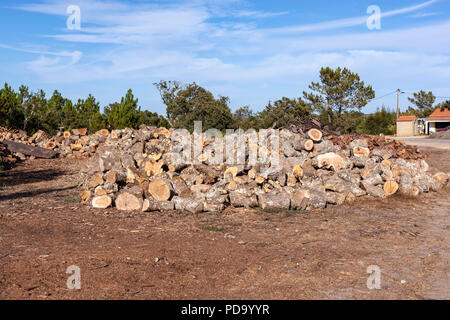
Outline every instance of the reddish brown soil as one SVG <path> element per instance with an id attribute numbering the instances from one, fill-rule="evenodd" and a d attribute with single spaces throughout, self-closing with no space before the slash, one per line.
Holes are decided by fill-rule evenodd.
<path id="1" fill-rule="evenodd" d="M 79 164 L 75 160 L 60 159 L 30 161 L 0 175 L 0 298 L 7 299 L 450 299 L 449 271 L 450 223 L 450 188 L 413 199 L 397 196 L 384 200 L 360 200 L 352 206 L 334 207 L 315 212 L 268 212 L 230 209 L 223 213 L 194 215 L 174 212 L 161 213 L 119 212 L 115 209 L 95 210 L 79 204 L 76 176 Z M 430 164 L 450 173 L 450 151 L 427 149 L 431 153 Z M 368 290 L 366 283 L 368 276 L 366 272 L 369 264 L 381 267 L 381 290 Z M 75 264 L 81 268 L 81 290 L 68 290 L 66 268 Z"/>

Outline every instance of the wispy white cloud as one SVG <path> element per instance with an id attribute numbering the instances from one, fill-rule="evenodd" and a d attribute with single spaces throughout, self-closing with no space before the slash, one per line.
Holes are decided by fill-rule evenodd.
<path id="1" fill-rule="evenodd" d="M 82 8 L 82 32 L 65 31 L 45 36 L 58 41 L 64 49 L 69 42 L 72 48 L 79 43 L 96 44 L 95 50 L 83 52 L 79 51 L 15 48 L 0 44 L 1 48 L 19 50 L 38 55 L 26 65 L 31 72 L 45 81 L 61 83 L 68 82 L 78 83 L 92 80 L 131 79 L 175 79 L 209 84 L 218 90 L 225 88 L 238 96 L 247 97 L 243 89 L 251 83 L 271 84 L 288 87 L 295 85 L 299 88 L 307 86 L 308 82 L 316 78 L 321 66 L 347 66 L 359 72 L 368 83 L 381 79 L 387 86 L 391 82 L 407 79 L 412 83 L 415 77 L 426 79 L 432 84 L 442 81 L 450 81 L 450 20 L 414 27 L 371 31 L 333 32 L 337 30 L 366 24 L 367 16 L 363 16 L 304 25 L 273 28 L 259 28 L 259 19 L 267 19 L 289 14 L 285 12 L 270 12 L 235 8 L 240 0 L 215 1 L 209 0 L 145 3 L 132 6 L 119 1 L 81 0 L 76 3 Z M 70 1 L 48 1 L 20 6 L 22 10 L 63 16 Z M 438 0 L 431 0 L 415 5 L 381 13 L 384 18 L 410 13 L 425 14 L 420 11 L 433 5 Z M 268 100 L 270 92 L 258 92 L 251 98 Z"/>
<path id="2" fill-rule="evenodd" d="M 259 11 L 241 10 L 243 11 L 238 11 L 234 13 L 235 18 L 236 17 L 255 18 L 265 18 L 276 17 L 286 15 L 290 12 L 285 11 L 283 12 L 269 12 Z"/>
<path id="3" fill-rule="evenodd" d="M 304 33 L 308 33 L 317 31 L 330 30 L 352 27 L 366 24 L 367 20 L 367 16 L 361 16 L 357 17 L 322 22 L 313 24 L 294 26 L 288 27 L 284 27 L 261 30 L 261 32 L 272 34 L 281 34 Z M 380 13 L 382 18 L 395 16 L 416 11 L 430 6 L 439 0 L 430 0 L 417 5 L 411 6 L 395 10 L 388 11 Z"/>
<path id="4" fill-rule="evenodd" d="M 441 14 L 437 12 L 424 12 L 422 13 L 417 13 L 413 15 L 410 16 L 413 18 L 420 18 L 429 17 L 439 15 Z"/>

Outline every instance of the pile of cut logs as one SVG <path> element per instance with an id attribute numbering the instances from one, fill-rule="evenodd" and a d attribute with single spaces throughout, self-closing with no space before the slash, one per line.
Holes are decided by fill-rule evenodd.
<path id="1" fill-rule="evenodd" d="M 343 147 L 350 144 L 352 141 L 361 139 L 365 141 L 370 151 L 377 149 L 387 150 L 387 151 L 391 152 L 394 158 L 408 159 L 412 159 L 416 160 L 420 159 L 424 159 L 426 156 L 420 153 L 420 150 L 415 146 L 405 144 L 405 142 L 397 140 L 391 138 L 387 138 L 383 135 L 378 136 L 360 135 L 345 135 L 341 136 L 329 136 L 329 139 L 336 145 Z"/>
<path id="2" fill-rule="evenodd" d="M 268 129 L 268 146 L 248 142 L 243 158 L 244 162 L 238 165 L 213 162 L 217 146 L 226 154 L 235 155 L 237 147 L 229 149 L 228 137 L 198 135 L 202 148 L 200 153 L 196 154 L 195 148 L 189 152 L 197 162 L 191 163 L 174 160 L 179 146 L 173 137 L 180 133 L 170 129 L 141 126 L 139 130 L 129 129 L 106 131 L 89 139 L 101 142 L 82 170 L 81 177 L 83 188 L 81 196 L 82 202 L 97 208 L 107 208 L 113 206 L 120 210 L 164 211 L 171 210 L 183 210 L 193 213 L 223 211 L 227 206 L 238 207 L 259 207 L 265 210 L 307 210 L 324 208 L 329 205 L 340 205 L 353 202 L 360 197 L 370 197 L 383 198 L 398 194 L 414 196 L 431 191 L 437 191 L 447 184 L 449 177 L 447 173 L 432 174 L 428 165 L 417 150 L 413 153 L 409 147 L 378 137 L 323 137 L 321 131 L 314 128 L 302 135 L 283 128 L 274 136 L 275 129 Z M 263 159 L 275 155 L 279 156 L 279 166 Z M 252 163 L 250 151 L 258 153 L 258 161 Z M 185 136 L 195 142 L 196 137 L 186 132 Z M 244 133 L 245 141 L 250 141 L 250 133 Z M 278 136 L 278 143 L 273 142 L 271 137 Z M 261 139 L 261 132 L 256 135 Z"/>
<path id="3" fill-rule="evenodd" d="M 70 131 L 58 132 L 54 137 L 48 137 L 44 131 L 40 130 L 30 137 L 23 130 L 10 130 L 0 127 L 0 142 L 6 145 L 9 150 L 17 159 L 24 160 L 30 158 L 52 158 L 56 156 L 74 158 L 86 158 L 95 153 L 97 147 L 105 141 L 105 137 L 109 134 L 108 130 L 101 130 L 94 134 L 89 136 L 86 128 L 74 129 Z"/>

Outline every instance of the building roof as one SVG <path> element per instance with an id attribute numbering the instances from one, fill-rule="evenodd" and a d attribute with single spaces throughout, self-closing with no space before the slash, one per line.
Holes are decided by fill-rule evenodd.
<path id="1" fill-rule="evenodd" d="M 411 116 L 407 116 L 403 115 L 405 116 L 400 116 L 397 120 L 397 122 L 409 122 L 417 120 L 415 119 L 417 118 L 413 115 Z"/>
<path id="2" fill-rule="evenodd" d="M 446 108 L 445 107 L 442 111 L 440 108 L 437 108 L 427 119 L 427 121 L 440 120 L 449 120 L 450 122 L 450 109 Z"/>

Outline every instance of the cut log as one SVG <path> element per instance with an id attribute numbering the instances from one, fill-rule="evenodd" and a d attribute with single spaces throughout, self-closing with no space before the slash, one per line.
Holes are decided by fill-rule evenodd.
<path id="1" fill-rule="evenodd" d="M 304 172 L 301 166 L 297 164 L 297 165 L 294 166 L 292 171 L 292 175 L 299 180 L 303 177 L 304 173 Z"/>
<path id="2" fill-rule="evenodd" d="M 291 208 L 294 210 L 304 210 L 306 209 L 308 204 L 308 200 L 305 195 L 306 192 L 302 190 L 297 190 L 291 197 Z"/>
<path id="3" fill-rule="evenodd" d="M 96 187 L 94 192 L 95 196 L 100 196 L 107 195 L 107 191 L 103 188 L 100 186 L 98 186 Z"/>
<path id="4" fill-rule="evenodd" d="M 429 192 L 430 188 L 430 181 L 425 173 L 421 175 L 418 175 L 413 177 L 413 183 L 419 188 L 420 192 L 421 193 L 425 192 Z"/>
<path id="5" fill-rule="evenodd" d="M 226 190 L 230 191 L 234 191 L 238 189 L 238 186 L 236 182 L 234 181 L 232 181 L 226 185 Z"/>
<path id="6" fill-rule="evenodd" d="M 134 170 L 130 168 L 126 168 L 126 183 L 131 184 L 133 184 L 136 180 L 136 174 L 135 170 Z"/>
<path id="7" fill-rule="evenodd" d="M 297 178 L 293 175 L 289 175 L 287 181 L 287 186 L 291 187 L 295 187 L 297 183 Z"/>
<path id="8" fill-rule="evenodd" d="M 126 172 L 116 171 L 113 170 L 108 172 L 105 175 L 105 180 L 110 183 L 114 184 L 115 183 L 122 183 L 126 181 L 127 177 Z"/>
<path id="9" fill-rule="evenodd" d="M 249 170 L 248 173 L 248 177 L 253 180 L 257 177 L 257 172 L 255 168 L 253 168 Z"/>
<path id="10" fill-rule="evenodd" d="M 436 180 L 439 181 L 442 185 L 446 185 L 449 179 L 448 175 L 446 173 L 440 172 L 436 174 L 432 177 Z"/>
<path id="11" fill-rule="evenodd" d="M 98 186 L 103 184 L 104 182 L 103 177 L 101 173 L 99 173 L 95 175 L 90 179 L 89 184 L 90 188 L 96 188 Z"/>
<path id="12" fill-rule="evenodd" d="M 224 173 L 224 179 L 230 181 L 234 179 L 237 176 L 238 172 L 238 168 L 236 167 L 230 167 L 226 169 Z"/>
<path id="13" fill-rule="evenodd" d="M 89 200 L 91 196 L 91 191 L 87 190 L 86 190 L 82 192 L 81 197 L 81 202 L 82 204 L 86 204 Z"/>
<path id="14" fill-rule="evenodd" d="M 312 140 L 316 142 L 320 142 L 322 139 L 322 132 L 320 130 L 316 129 L 310 129 L 307 134 L 311 140 Z"/>
<path id="15" fill-rule="evenodd" d="M 106 196 L 98 196 L 93 198 L 92 203 L 92 207 L 95 208 L 104 209 L 110 207 L 112 203 L 112 199 L 108 196 L 104 195 Z"/>
<path id="16" fill-rule="evenodd" d="M 71 150 L 76 151 L 78 151 L 82 149 L 84 147 L 80 144 L 70 144 L 70 146 Z"/>
<path id="17" fill-rule="evenodd" d="M 172 187 L 169 181 L 164 179 L 157 179 L 153 180 L 149 183 L 148 190 L 150 194 L 155 200 L 160 201 L 165 201 L 170 200 Z"/>
<path id="18" fill-rule="evenodd" d="M 196 170 L 204 175 L 204 183 L 207 184 L 212 184 L 216 182 L 219 178 L 221 175 L 221 171 L 213 169 L 213 168 L 209 166 L 204 164 L 199 164 L 201 165 L 196 165 L 194 166 Z"/>
<path id="19" fill-rule="evenodd" d="M 187 211 L 194 214 L 203 212 L 203 204 L 202 200 L 199 199 L 183 198 L 176 196 L 172 200 L 174 204 L 175 210 Z"/>
<path id="20" fill-rule="evenodd" d="M 290 208 L 290 198 L 288 194 L 286 193 L 279 193 L 277 194 L 273 193 L 269 193 L 267 194 L 263 194 L 258 196 L 258 202 L 261 209 L 266 210 L 273 210 L 282 209 L 286 210 Z"/>
<path id="21" fill-rule="evenodd" d="M 363 188 L 367 193 L 368 194 L 374 197 L 381 198 L 385 196 L 385 191 L 379 187 L 376 186 L 366 182 L 367 181 L 364 181 L 360 184 L 364 187 Z"/>
<path id="22" fill-rule="evenodd" d="M 346 195 L 345 202 L 345 203 L 350 204 L 354 203 L 355 202 L 357 198 L 352 192 L 348 191 L 345 195 Z"/>
<path id="23" fill-rule="evenodd" d="M 326 208 L 327 201 L 327 197 L 326 192 L 324 192 L 319 190 L 311 189 L 310 192 L 308 202 L 308 207 L 310 207 L 316 209 L 321 209 Z"/>
<path id="24" fill-rule="evenodd" d="M 429 181 L 430 190 L 434 192 L 438 192 L 439 191 L 443 188 L 444 185 L 438 180 L 433 178 L 434 177 L 428 176 L 427 177 L 427 178 Z"/>
<path id="25" fill-rule="evenodd" d="M 109 135 L 109 131 L 106 129 L 102 129 L 97 132 L 97 133 L 105 137 L 107 137 Z"/>
<path id="26" fill-rule="evenodd" d="M 146 162 L 144 168 L 146 172 L 147 176 L 151 177 L 154 176 L 161 174 L 163 171 L 163 167 L 164 163 L 163 161 L 153 162 L 153 160 L 151 160 Z"/>
<path id="27" fill-rule="evenodd" d="M 326 140 L 314 145 L 314 152 L 319 153 L 326 153 L 333 152 L 334 148 L 334 146 L 332 142 L 328 140 Z"/>
<path id="28" fill-rule="evenodd" d="M 204 201 L 203 204 L 203 211 L 213 213 L 218 212 L 222 212 L 225 208 L 225 207 L 224 203 L 212 201 Z"/>
<path id="29" fill-rule="evenodd" d="M 140 199 L 135 195 L 128 192 L 121 192 L 118 196 L 115 201 L 115 204 L 118 210 L 125 211 L 141 210 L 142 208 L 142 200 Z"/>
<path id="30" fill-rule="evenodd" d="M 392 181 L 387 181 L 384 185 L 383 190 L 384 188 L 385 196 L 390 196 L 394 194 L 398 191 L 399 187 L 397 183 L 398 182 Z"/>
<path id="31" fill-rule="evenodd" d="M 28 156 L 34 156 L 37 158 L 41 158 L 50 159 L 56 157 L 57 154 L 58 153 L 52 150 L 39 147 L 35 147 L 30 145 L 20 143 L 7 140 L 3 140 L 3 144 L 7 145 L 9 151 L 13 153 L 21 153 Z"/>
<path id="32" fill-rule="evenodd" d="M 393 163 L 389 160 L 384 160 L 380 163 L 384 166 L 390 168 L 392 164 Z"/>
<path id="33" fill-rule="evenodd" d="M 341 193 L 331 192 L 326 192 L 327 198 L 327 202 L 328 204 L 337 205 L 341 205 L 345 203 L 346 195 Z"/>
<path id="34" fill-rule="evenodd" d="M 412 193 L 411 195 L 414 196 L 418 196 L 420 194 L 420 190 L 417 186 L 413 186 Z"/>
<path id="35" fill-rule="evenodd" d="M 63 133 L 63 137 L 66 139 L 70 137 L 71 135 L 72 134 L 68 131 L 66 131 Z"/>
<path id="36" fill-rule="evenodd" d="M 260 185 L 264 183 L 265 181 L 266 180 L 262 177 L 260 176 L 256 178 L 255 181 L 256 183 Z"/>
<path id="37" fill-rule="evenodd" d="M 234 192 L 230 192 L 230 204 L 235 207 L 241 207 L 250 208 L 257 207 L 258 205 L 258 201 L 256 195 L 251 195 L 247 196 L 235 191 Z"/>
<path id="38" fill-rule="evenodd" d="M 324 154 L 317 156 L 317 162 L 319 169 L 324 167 L 328 169 L 334 168 L 333 169 L 336 173 L 345 168 L 345 164 L 343 158 L 340 156 L 334 153 L 326 153 L 328 154 Z"/>
<path id="39" fill-rule="evenodd" d="M 314 142 L 313 141 L 309 139 L 305 139 L 300 136 L 297 135 L 292 142 L 292 145 L 295 150 L 300 151 L 304 150 L 306 151 L 310 151 L 312 150 L 314 146 Z"/>
<path id="40" fill-rule="evenodd" d="M 77 129 L 72 129 L 73 134 L 76 135 L 83 136 L 87 134 L 87 128 L 79 128 Z"/>
<path id="41" fill-rule="evenodd" d="M 354 155 L 356 157 L 368 157 L 370 154 L 370 149 L 365 147 L 357 146 L 352 149 L 353 156 Z"/>
<path id="42" fill-rule="evenodd" d="M 170 211 L 174 210 L 174 203 L 171 201 L 156 201 L 152 199 L 145 199 L 143 203 L 142 210 L 143 212 L 158 211 L 162 212 L 165 211 Z"/>
<path id="43" fill-rule="evenodd" d="M 374 171 L 371 172 L 371 173 L 365 176 L 364 181 L 367 184 L 374 186 L 378 185 L 383 184 L 383 180 L 380 174 L 379 174 Z"/>
<path id="44" fill-rule="evenodd" d="M 373 168 L 369 168 L 365 169 L 361 174 L 361 176 L 364 180 L 367 177 L 373 172 Z"/>
<path id="45" fill-rule="evenodd" d="M 296 151 L 293 147 L 292 145 L 292 141 L 288 140 L 282 144 L 281 150 L 283 154 L 287 157 L 293 157 L 296 155 Z"/>
<path id="46" fill-rule="evenodd" d="M 54 149 L 56 146 L 55 142 L 50 141 L 45 144 L 45 149 Z"/>
<path id="47" fill-rule="evenodd" d="M 407 195 L 411 195 L 413 192 L 413 182 L 412 178 L 409 174 L 403 173 L 402 175 L 401 173 L 399 184 L 399 192 L 402 194 Z"/>
<path id="48" fill-rule="evenodd" d="M 184 198 L 187 198 L 191 196 L 191 191 L 184 180 L 179 176 L 176 176 L 171 179 L 172 186 L 175 193 L 177 195 Z"/>

